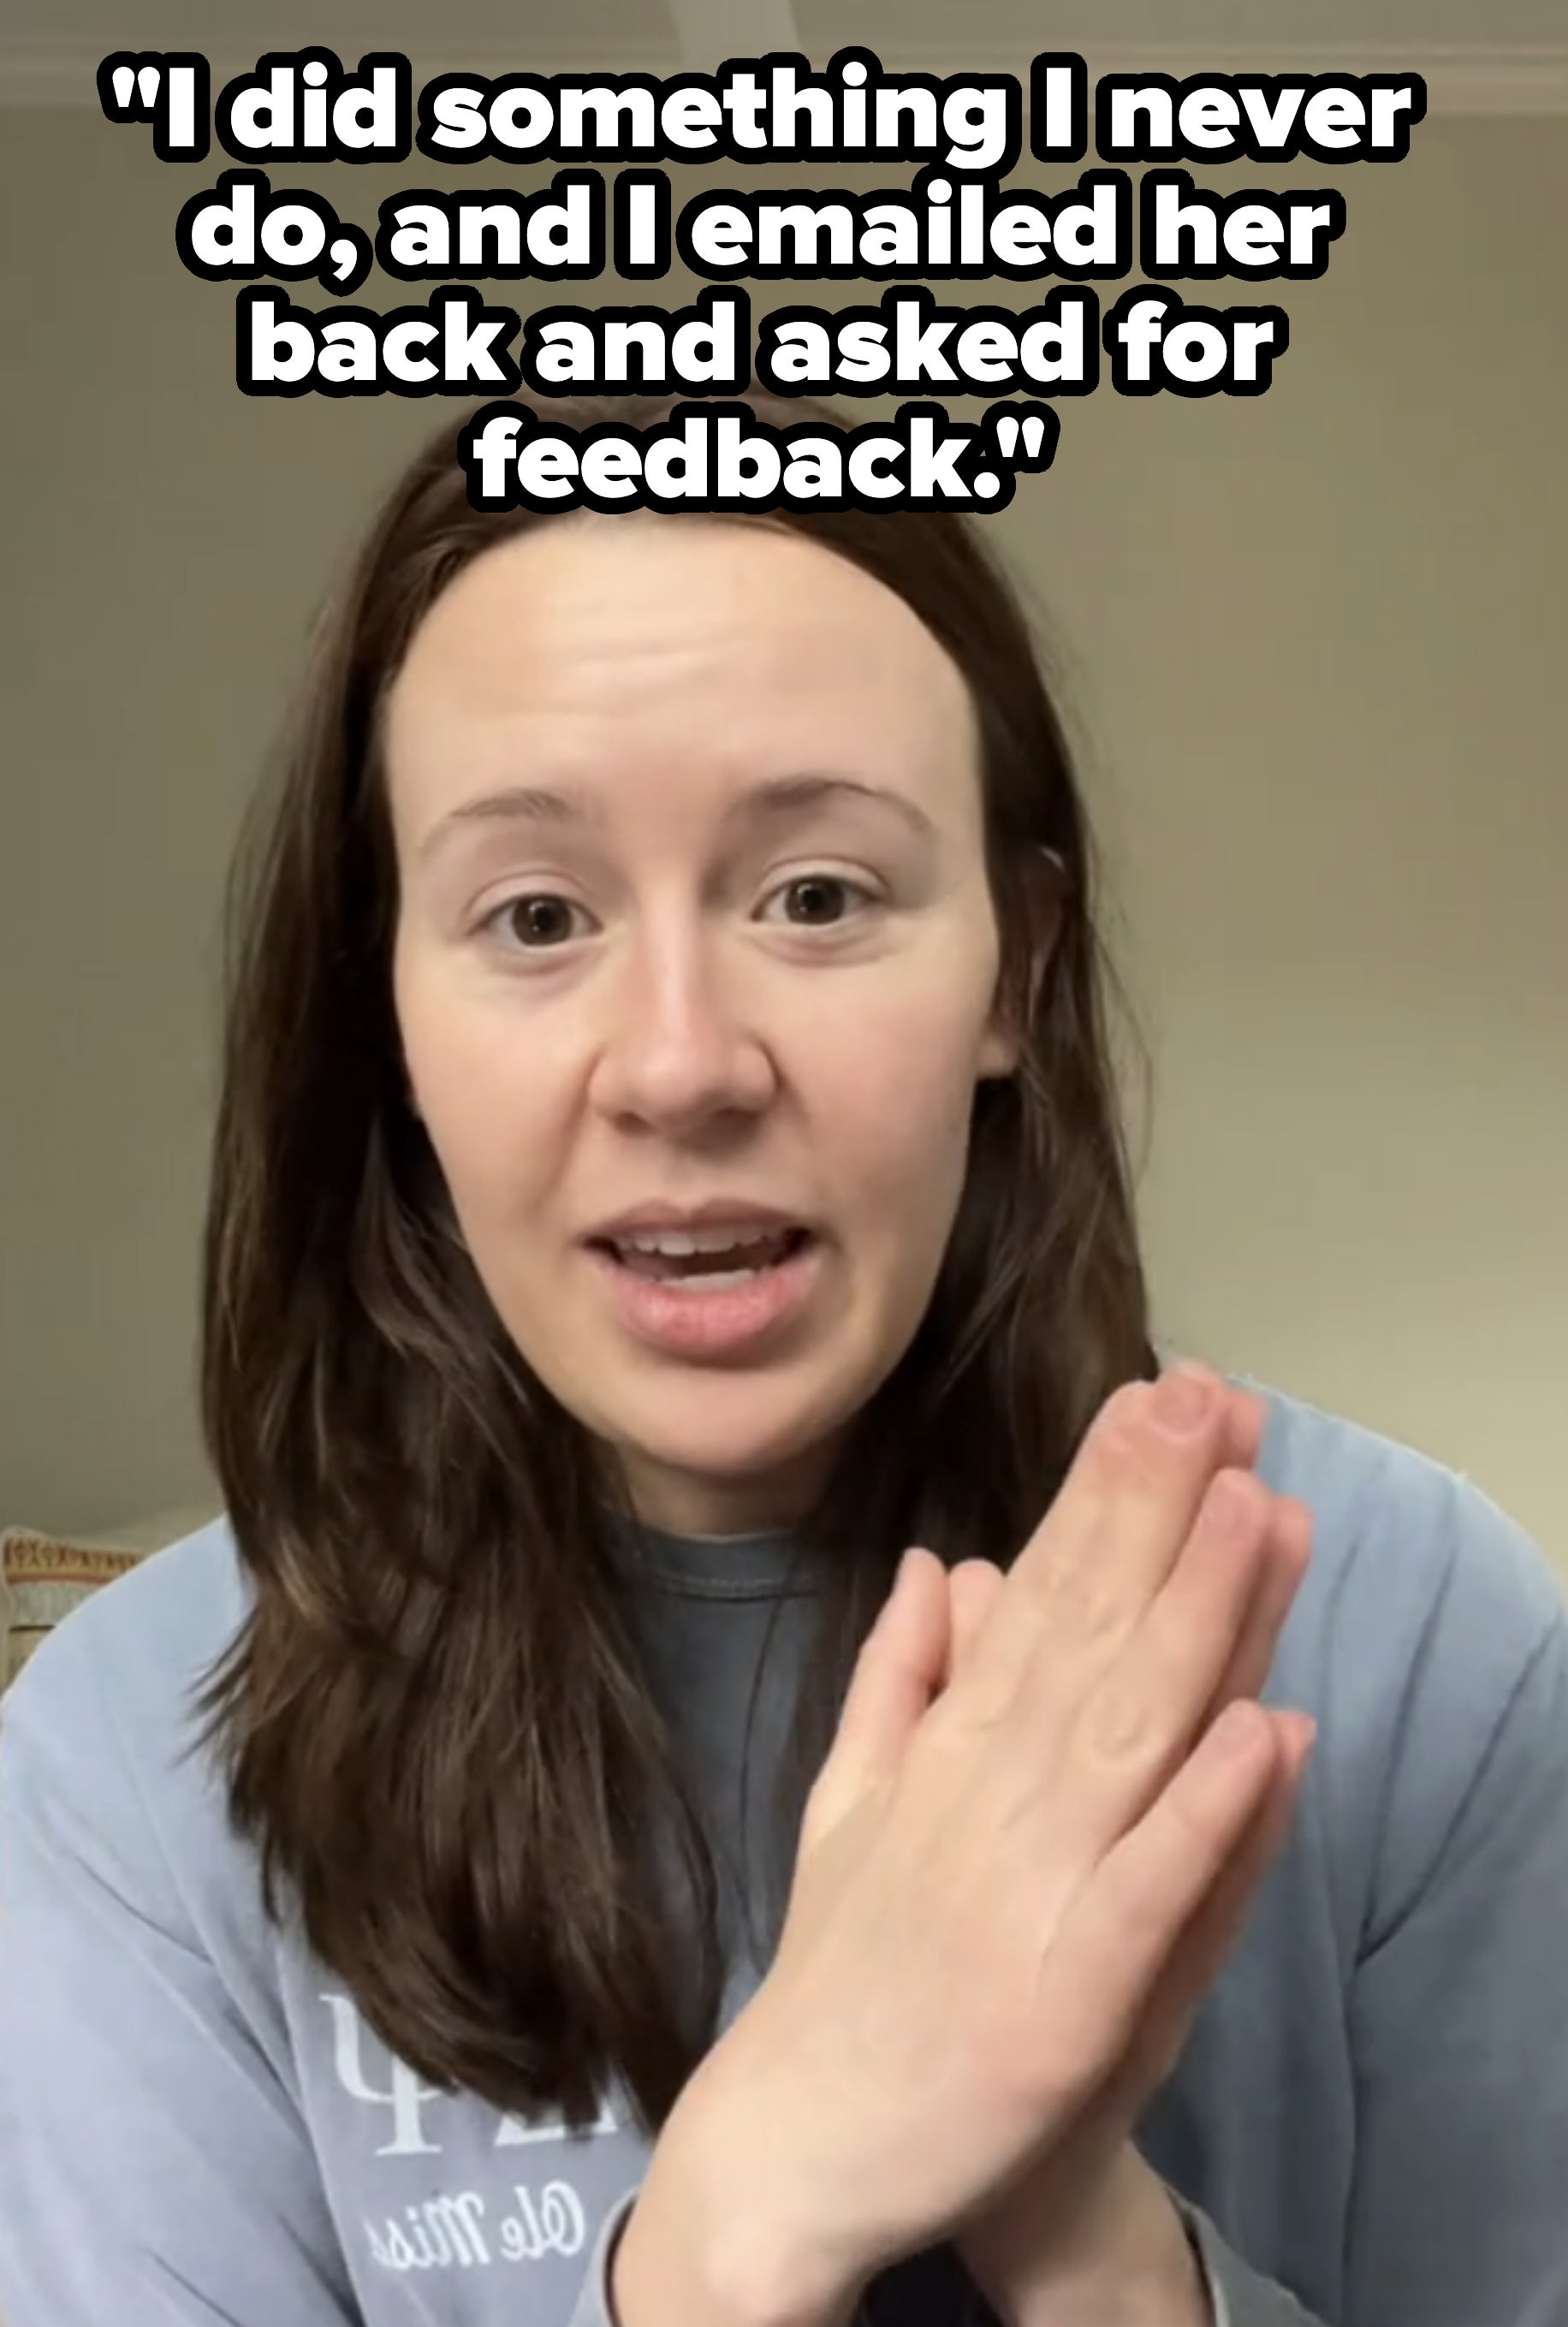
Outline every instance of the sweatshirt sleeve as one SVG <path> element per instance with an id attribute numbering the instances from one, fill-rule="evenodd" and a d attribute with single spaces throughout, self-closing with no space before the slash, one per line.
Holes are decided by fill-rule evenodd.
<path id="1" fill-rule="evenodd" d="M 1391 1754 L 1376 1776 L 1375 1844 L 1361 1930 L 1344 2003 L 1356 2086 L 1356 2153 L 1346 2229 L 1343 2304 L 1325 2323 L 1236 2253 L 1200 2207 L 1181 2203 L 1209 2275 L 1217 2327 L 1556 2327 L 1568 2317 L 1568 1615 L 1561 1584 L 1531 1539 L 1467 1481 L 1444 1477 L 1441 1571 L 1408 1668 L 1392 1682 Z M 1377 1621 L 1361 1642 L 1339 1640 L 1337 1655 L 1377 1655 Z M 1409 1524 L 1425 1533 L 1432 1514 L 1412 1503 Z"/>
<path id="2" fill-rule="evenodd" d="M 1181 2198 L 1178 2201 L 1202 2269 L 1210 2307 L 1212 2327 L 1326 2327 L 1288 2289 L 1252 2269 L 1224 2240 L 1204 2210 Z"/>
<path id="3" fill-rule="evenodd" d="M 1547 2327 L 1568 2317 L 1568 1613 L 1558 1580 L 1531 1541 L 1475 1488 L 1458 1481 L 1452 1494 L 1453 1555 L 1398 1711 L 1397 1746 L 1386 1789 L 1373 1891 L 1346 2005 L 1358 2085 L 1356 2169 L 1347 2239 L 1345 2327 Z"/>
<path id="4" fill-rule="evenodd" d="M 0 1724 L 0 2317 L 7 2327 L 356 2327 L 357 2310 L 305 2128 L 289 2093 L 198 1941 L 157 1842 L 80 1628 L 69 1624 L 42 1644 L 5 1698 Z"/>

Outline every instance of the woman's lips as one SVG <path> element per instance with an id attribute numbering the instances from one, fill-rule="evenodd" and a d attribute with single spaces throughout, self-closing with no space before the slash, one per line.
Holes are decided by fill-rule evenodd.
<path id="1" fill-rule="evenodd" d="M 807 1232 L 798 1249 L 740 1285 L 705 1288 L 700 1273 L 678 1280 L 645 1277 L 623 1265 L 611 1247 L 594 1242 L 586 1248 L 588 1257 L 607 1288 L 621 1322 L 635 1339 L 670 1353 L 696 1359 L 751 1349 L 798 1315 L 820 1279 L 825 1248 L 814 1233 Z"/>

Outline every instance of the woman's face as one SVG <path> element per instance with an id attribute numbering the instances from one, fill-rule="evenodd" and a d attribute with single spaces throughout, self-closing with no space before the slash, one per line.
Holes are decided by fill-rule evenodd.
<path id="1" fill-rule="evenodd" d="M 639 1516 L 674 1531 L 720 1535 L 793 1521 L 816 1494 L 845 1425 L 896 1365 L 928 1305 L 961 1194 L 975 1080 L 1011 1070 L 1016 1051 L 993 1019 L 999 944 L 983 862 L 976 729 L 959 671 L 899 595 L 824 547 L 786 531 L 695 517 L 561 519 L 485 554 L 447 587 L 416 632 L 388 702 L 387 766 L 401 883 L 394 989 L 410 1084 L 479 1276 L 518 1349 L 559 1401 L 622 1458 Z M 726 1294 L 646 1282 L 690 1260 L 623 1262 L 589 1241 L 629 1212 L 717 1206 L 737 1224 L 762 1207 L 812 1232 L 802 1256 Z"/>

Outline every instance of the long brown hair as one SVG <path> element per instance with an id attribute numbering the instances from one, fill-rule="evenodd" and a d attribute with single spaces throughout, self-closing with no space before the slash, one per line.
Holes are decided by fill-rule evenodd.
<path id="1" fill-rule="evenodd" d="M 624 1489 L 586 1432 L 531 1372 L 484 1293 L 404 1081 L 389 971 L 398 892 L 379 736 L 379 712 L 416 625 L 447 583 L 486 549 L 550 519 L 472 510 L 454 445 L 463 416 L 444 425 L 394 488 L 317 626 L 308 674 L 271 782 L 254 799 L 226 896 L 225 1037 L 203 1253 L 201 1381 L 204 1436 L 255 1602 L 198 1701 L 224 1762 L 236 1829 L 259 1844 L 269 1915 L 286 1884 L 307 1941 L 395 2053 L 434 2085 L 585 2127 L 617 2075 L 651 2136 L 715 2032 L 722 1986 L 712 1854 L 625 1629 L 606 1544 Z M 832 1478 L 793 1539 L 817 1571 L 820 1611 L 778 1811 L 786 1844 L 832 1733 L 851 1661 L 907 1545 L 1009 1565 L 1050 1502 L 1092 1415 L 1119 1382 L 1154 1371 L 1105 1005 L 1115 986 L 1092 917 L 1090 843 L 1064 739 L 1017 601 L 975 528 L 953 514 L 775 511 L 769 515 L 882 580 L 912 608 L 964 673 L 979 718 L 985 851 L 1009 1009 L 1024 1039 L 1020 1070 L 976 1088 L 966 1182 L 930 1304 L 908 1350 L 852 1423 Z M 565 425 L 662 420 L 677 398 L 549 401 Z M 692 1888 L 686 1911 L 674 1911 L 652 1844 L 667 1818 Z M 1059 921 L 1041 975 L 1041 850 L 1060 864 Z M 765 420 L 843 425 L 823 407 L 748 397 Z"/>

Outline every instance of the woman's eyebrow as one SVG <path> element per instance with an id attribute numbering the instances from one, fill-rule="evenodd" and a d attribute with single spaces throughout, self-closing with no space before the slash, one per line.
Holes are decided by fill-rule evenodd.
<path id="1" fill-rule="evenodd" d="M 813 772 L 766 779 L 750 787 L 732 803 L 725 820 L 749 822 L 800 816 L 839 796 L 867 800 L 895 811 L 921 838 L 936 839 L 938 828 L 926 811 L 902 791 L 842 775 Z M 606 820 L 602 805 L 585 794 L 527 785 L 513 785 L 462 804 L 442 819 L 424 839 L 417 853 L 421 860 L 474 823 L 519 820 L 602 827 Z"/>

